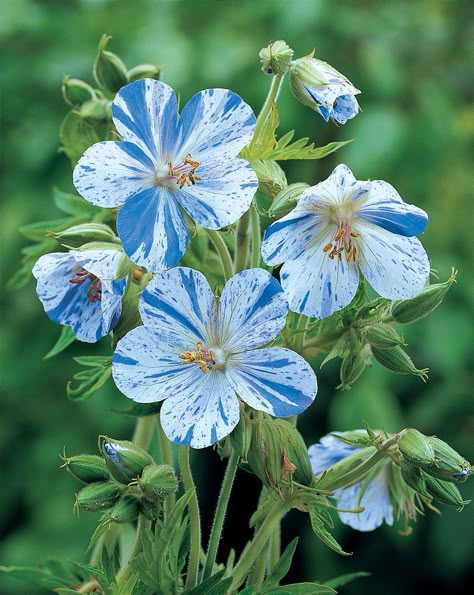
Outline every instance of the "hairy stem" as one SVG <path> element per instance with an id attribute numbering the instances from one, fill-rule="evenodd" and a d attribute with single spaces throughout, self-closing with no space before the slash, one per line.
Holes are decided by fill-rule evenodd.
<path id="1" fill-rule="evenodd" d="M 154 416 L 145 416 L 137 418 L 137 420 L 133 436 L 132 441 L 135 445 L 145 450 L 147 450 L 150 444 L 153 433 L 154 427 Z"/>
<path id="2" fill-rule="evenodd" d="M 155 415 L 155 420 L 161 459 L 161 463 L 169 466 L 174 467 L 172 447 L 171 443 L 165 434 L 162 427 L 159 415 Z M 176 500 L 176 496 L 174 492 L 172 492 L 165 498 L 165 511 L 168 512 L 174 507 Z"/>
<path id="3" fill-rule="evenodd" d="M 255 205 L 251 210 L 251 242 L 252 244 L 251 249 L 250 268 L 258 268 L 260 265 L 261 255 L 260 257 L 261 245 L 261 240 L 260 217 Z"/>
<path id="4" fill-rule="evenodd" d="M 134 559 L 140 552 L 142 547 L 142 542 L 141 538 L 143 530 L 150 525 L 150 521 L 144 516 L 140 514 L 138 518 L 135 540 L 134 544 L 130 553 L 127 563 L 121 568 L 116 577 L 116 581 L 117 585 L 118 585 L 128 579 L 132 573 L 131 563 Z"/>
<path id="5" fill-rule="evenodd" d="M 203 581 L 211 576 L 216 557 L 228 504 L 232 487 L 236 474 L 239 456 L 235 449 L 232 449 L 222 484 L 219 496 L 209 542 L 207 556 L 203 576 Z"/>
<path id="6" fill-rule="evenodd" d="M 218 231 L 207 229 L 207 233 L 220 257 L 222 265 L 225 281 L 228 281 L 232 277 L 234 273 L 234 269 L 231 257 L 228 249 L 223 239 Z"/>
<path id="7" fill-rule="evenodd" d="M 251 208 L 240 218 L 237 229 L 236 243 L 235 247 L 234 266 L 235 270 L 237 273 L 245 269 L 246 267 L 248 256 L 250 241 L 249 230 L 250 214 Z"/>
<path id="8" fill-rule="evenodd" d="M 280 91 L 284 76 L 283 74 L 277 74 L 273 76 L 270 88 L 264 103 L 257 119 L 253 137 L 251 143 L 257 143 L 260 135 L 265 126 L 267 120 L 271 113 L 273 105 L 277 100 Z"/>
<path id="9" fill-rule="evenodd" d="M 180 446 L 179 451 L 179 459 L 184 487 L 186 491 L 194 488 L 194 493 L 189 504 L 191 541 L 187 572 L 186 584 L 186 588 L 191 589 L 197 585 L 199 566 L 199 559 L 201 547 L 201 539 L 200 516 L 199 506 L 194 482 L 191 471 L 189 457 L 189 447 L 185 446 Z"/>

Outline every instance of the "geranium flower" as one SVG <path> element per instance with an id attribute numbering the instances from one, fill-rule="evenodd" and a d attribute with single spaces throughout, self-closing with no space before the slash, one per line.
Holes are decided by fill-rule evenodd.
<path id="1" fill-rule="evenodd" d="M 42 256 L 35 264 L 32 271 L 37 281 L 37 293 L 49 318 L 55 322 L 71 327 L 77 339 L 87 342 L 95 342 L 110 332 L 117 325 L 121 312 L 121 300 L 126 284 L 126 279 L 116 280 L 118 268 L 125 256 L 120 249 L 81 249 L 58 253 L 52 253 Z"/>
<path id="2" fill-rule="evenodd" d="M 105 207 L 117 207 L 123 205 L 117 216 L 117 228 L 124 250 L 131 260 L 156 272 L 176 265 L 186 250 L 189 238 L 181 208 L 198 224 L 207 229 L 220 229 L 234 222 L 247 211 L 258 185 L 257 177 L 249 163 L 236 157 L 253 135 L 255 117 L 250 107 L 235 93 L 224 89 L 208 89 L 196 94 L 183 109 L 179 119 L 176 94 L 167 84 L 151 79 L 141 79 L 125 86 L 118 93 L 112 105 L 114 125 L 124 141 L 120 142 L 107 141 L 96 143 L 86 151 L 77 164 L 74 173 L 74 184 L 81 195 L 94 205 Z"/>
<path id="3" fill-rule="evenodd" d="M 391 185 L 383 181 L 358 182 L 346 165 L 338 165 L 327 180 L 305 190 L 301 195 L 295 209 L 267 229 L 262 246 L 262 255 L 265 262 L 271 265 L 284 264 L 281 270 L 281 281 L 288 298 L 290 309 L 308 316 L 323 318 L 348 305 L 357 291 L 360 271 L 375 290 L 383 297 L 391 299 L 403 299 L 415 297 L 426 283 L 429 273 L 428 257 L 419 240 L 412 236 L 422 233 L 429 218 L 423 210 L 405 203 Z"/>
<path id="4" fill-rule="evenodd" d="M 359 531 L 371 531 L 386 523 L 392 526 L 394 518 L 394 510 L 391 500 L 387 474 L 387 463 L 383 462 L 380 466 L 376 467 L 362 480 L 348 487 L 334 490 L 334 497 L 339 508 L 348 510 L 364 506 L 364 511 L 358 513 L 344 512 L 338 512 L 342 522 Z M 314 475 L 319 475 L 328 468 L 356 452 L 359 448 L 342 442 L 332 435 L 326 435 L 316 444 L 309 447 L 308 451 Z M 344 435 L 344 432 L 334 432 L 334 434 Z M 362 434 L 367 434 L 362 430 L 356 430 Z"/>
<path id="5" fill-rule="evenodd" d="M 239 421 L 239 398 L 255 409 L 280 417 L 287 417 L 299 413 L 308 407 L 315 397 L 317 386 L 315 374 L 303 358 L 289 349 L 276 347 L 259 348 L 275 338 L 284 326 L 288 306 L 280 285 L 270 274 L 262 269 L 250 269 L 237 274 L 228 281 L 217 304 L 211 289 L 203 274 L 189 268 L 179 267 L 156 275 L 142 294 L 139 309 L 144 325 L 134 329 L 119 341 L 113 357 L 113 377 L 118 388 L 132 400 L 143 403 L 162 401 L 161 420 L 164 431 L 171 441 L 199 448 L 210 446 L 230 433 Z"/>
<path id="6" fill-rule="evenodd" d="M 289 81 L 292 92 L 299 101 L 315 110 L 323 117 L 326 122 L 331 119 L 338 123 L 343 124 L 357 115 L 360 109 L 355 95 L 361 92 L 344 76 L 333 67 L 325 62 L 316 59 L 311 54 L 300 59 L 290 62 Z"/>

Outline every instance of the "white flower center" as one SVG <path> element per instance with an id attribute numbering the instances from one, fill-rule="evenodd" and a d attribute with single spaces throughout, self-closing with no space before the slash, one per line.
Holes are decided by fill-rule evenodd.
<path id="1" fill-rule="evenodd" d="M 192 158 L 190 154 L 188 154 L 175 164 L 171 162 L 164 164 L 159 164 L 155 170 L 155 184 L 175 190 L 177 185 L 180 190 L 185 185 L 191 186 L 202 178 L 195 173 L 200 164 L 200 163 Z"/>
<path id="2" fill-rule="evenodd" d="M 225 351 L 218 347 L 210 349 L 204 347 L 202 342 L 198 341 L 196 344 L 196 349 L 194 350 L 179 354 L 179 358 L 183 361 L 184 364 L 197 364 L 201 370 L 206 373 L 214 369 L 223 369 L 225 366 L 227 357 Z"/>

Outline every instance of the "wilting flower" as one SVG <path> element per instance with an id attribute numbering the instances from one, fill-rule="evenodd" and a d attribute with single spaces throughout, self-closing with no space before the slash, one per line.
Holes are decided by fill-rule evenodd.
<path id="1" fill-rule="evenodd" d="M 355 96 L 361 92 L 352 85 L 350 81 L 334 68 L 325 62 L 316 59 L 311 54 L 300 59 L 291 62 L 289 72 L 289 81 L 292 92 L 299 101 L 320 113 L 326 122 L 331 119 L 343 125 L 348 120 L 356 116 L 360 109 Z"/>
<path id="2" fill-rule="evenodd" d="M 115 248 L 109 249 L 95 249 L 73 250 L 69 252 L 51 253 L 40 257 L 33 268 L 33 274 L 37 280 L 37 293 L 50 319 L 57 323 L 71 327 L 77 339 L 87 342 L 95 342 L 110 332 L 117 325 L 121 312 L 121 300 L 126 284 L 126 279 L 116 280 L 118 269 L 124 257 L 123 251 Z"/>
<path id="3" fill-rule="evenodd" d="M 429 275 L 428 257 L 419 240 L 413 236 L 422 233 L 427 223 L 427 214 L 415 206 L 406 204 L 391 185 L 383 181 L 357 181 L 346 165 L 338 165 L 327 180 L 303 191 L 294 210 L 267 229 L 262 246 L 262 255 L 265 262 L 271 265 L 284 264 L 281 270 L 281 281 L 288 298 L 290 310 L 321 319 L 348 305 L 357 291 L 360 271 L 381 296 L 391 299 L 403 299 L 415 297 L 422 289 Z"/>
<path id="4" fill-rule="evenodd" d="M 338 512 L 342 522 L 359 531 L 371 531 L 385 523 L 392 526 L 394 518 L 394 510 L 391 500 L 387 472 L 387 464 L 384 463 L 373 471 L 365 478 L 351 486 L 334 490 L 334 495 L 336 499 L 338 508 L 347 510 L 364 507 L 363 511 L 358 513 L 348 512 Z M 314 475 L 319 475 L 328 468 L 356 452 L 359 448 L 342 442 L 332 435 L 326 435 L 316 444 L 309 447 L 308 451 Z M 360 430 L 361 434 L 365 434 L 364 430 Z"/>
<path id="5" fill-rule="evenodd" d="M 239 421 L 239 398 L 252 407 L 278 417 L 287 417 L 305 410 L 314 399 L 317 388 L 316 378 L 309 364 L 300 356 L 289 349 L 276 347 L 260 348 L 274 339 L 284 326 L 288 305 L 278 282 L 264 269 L 250 269 L 237 274 L 228 281 L 217 304 L 211 289 L 203 274 L 189 268 L 179 267 L 156 275 L 141 296 L 139 308 L 144 325 L 134 329 L 119 341 L 113 357 L 113 377 L 119 389 L 132 400 L 144 403 L 164 400 L 161 410 L 161 422 L 168 437 L 174 442 L 198 448 L 209 446 L 230 433 Z"/>
<path id="6" fill-rule="evenodd" d="M 123 205 L 117 216 L 117 228 L 125 252 L 133 261 L 156 272 L 176 265 L 186 250 L 189 238 L 181 208 L 198 224 L 209 229 L 219 229 L 231 224 L 247 211 L 258 185 L 257 177 L 249 163 L 236 156 L 251 139 L 255 124 L 255 117 L 250 107 L 235 93 L 224 89 L 208 89 L 196 94 L 184 108 L 179 119 L 176 94 L 167 84 L 151 79 L 142 79 L 122 87 L 112 105 L 114 125 L 124 141 L 120 142 L 109 141 L 96 143 L 83 154 L 74 171 L 74 183 L 81 195 L 93 204 L 104 207 L 117 207 Z"/>

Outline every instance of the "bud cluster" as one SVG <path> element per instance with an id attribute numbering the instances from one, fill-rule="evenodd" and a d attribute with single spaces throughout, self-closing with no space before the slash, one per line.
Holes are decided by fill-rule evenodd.
<path id="1" fill-rule="evenodd" d="M 101 523 L 115 523 L 134 522 L 140 513 L 152 520 L 158 517 L 162 502 L 167 495 L 176 491 L 178 487 L 178 480 L 172 467 L 168 465 L 157 465 L 151 455 L 131 442 L 99 436 L 99 449 L 101 456 L 86 454 L 67 457 L 63 454 L 64 465 L 72 475 L 85 484 L 76 495 L 75 509 L 91 512 L 106 512 Z"/>

